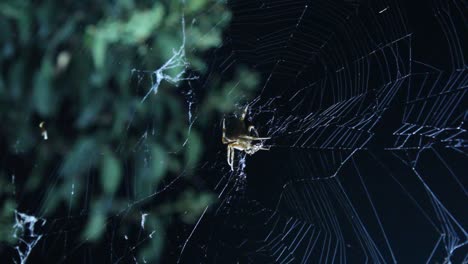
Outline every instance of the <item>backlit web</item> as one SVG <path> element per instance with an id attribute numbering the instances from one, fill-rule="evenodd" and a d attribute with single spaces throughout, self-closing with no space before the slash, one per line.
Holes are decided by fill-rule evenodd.
<path id="1" fill-rule="evenodd" d="M 260 136 L 272 137 L 265 143 L 271 146 L 270 151 L 261 151 L 251 156 L 236 152 L 234 172 L 230 170 L 226 160 L 226 146 L 221 144 L 221 122 L 212 125 L 206 136 L 215 139 L 208 142 L 207 153 L 195 170 L 202 184 L 214 191 L 217 201 L 201 210 L 194 223 L 167 230 L 165 259 L 170 262 L 195 263 L 457 263 L 468 262 L 466 225 L 468 220 L 464 209 L 467 201 L 466 178 L 466 95 L 468 80 L 466 59 L 467 5 L 462 1 L 434 1 L 408 4 L 403 1 L 313 1 L 291 0 L 263 1 L 229 1 L 234 17 L 222 45 L 209 54 L 210 65 L 206 75 L 194 77 L 183 73 L 191 62 L 184 57 L 186 31 L 182 47 L 174 47 L 174 59 L 165 65 L 181 69 L 181 75 L 165 75 L 164 69 L 155 70 L 150 91 L 155 92 L 162 80 L 174 83 L 187 82 L 189 88 L 180 90 L 187 97 L 187 119 L 191 126 L 202 116 L 197 98 L 213 79 L 209 73 L 216 70 L 229 76 L 232 65 L 245 64 L 259 72 L 262 78 L 257 93 L 250 99 L 235 91 L 242 88 L 234 84 L 232 94 L 238 101 L 238 111 L 249 105 L 248 119 L 257 126 Z M 181 176 L 166 181 L 148 196 L 136 197 L 117 214 L 101 224 L 110 229 L 119 229 L 121 219 L 131 210 L 141 211 L 141 229 L 137 238 L 119 237 L 115 231 L 110 233 L 107 260 L 145 262 L 134 255 L 135 249 L 157 237 L 158 230 L 145 230 L 145 212 L 140 207 L 141 203 L 155 200 L 177 188 Z M 45 251 L 74 231 L 74 221 L 79 221 L 81 215 L 68 214 L 62 218 L 38 220 L 41 214 L 39 210 L 34 221 L 19 213 L 16 227 L 25 231 L 20 260 L 30 245 L 42 247 L 33 249 Z M 83 244 L 68 240 L 62 250 L 64 260 L 72 257 Z M 145 139 L 152 136 L 153 124 L 143 132 L 136 151 L 145 153 Z M 85 204 L 80 206 L 85 214 L 92 208 Z M 138 79 L 149 75 L 138 71 Z"/>
<path id="2" fill-rule="evenodd" d="M 265 80 L 257 97 L 250 101 L 250 116 L 261 128 L 261 135 L 272 137 L 272 151 L 256 153 L 252 158 L 241 155 L 237 172 L 225 174 L 216 187 L 224 198 L 219 209 L 214 212 L 221 218 L 219 228 L 197 226 L 201 235 L 212 232 L 207 244 L 195 239 L 193 247 L 203 252 L 210 252 L 208 259 L 215 261 L 227 255 L 245 262 L 260 263 L 371 263 L 404 262 L 454 263 L 466 261 L 466 218 L 457 204 L 466 202 L 466 183 L 462 182 L 463 166 L 453 163 L 466 159 L 465 121 L 466 117 L 466 67 L 462 45 L 466 27 L 462 27 L 466 7 L 459 2 L 434 2 L 430 8 L 419 9 L 390 1 L 364 2 L 303 1 L 234 2 L 235 17 L 230 40 L 235 48 L 232 54 L 236 61 L 246 61 L 263 74 Z M 435 20 L 427 24 L 439 39 L 433 42 L 427 41 L 434 36 L 417 36 L 427 18 Z M 431 50 L 443 52 L 447 59 L 443 62 L 430 58 Z M 225 239 L 227 222 L 231 228 L 230 239 Z M 415 18 L 417 12 L 429 12 Z"/>

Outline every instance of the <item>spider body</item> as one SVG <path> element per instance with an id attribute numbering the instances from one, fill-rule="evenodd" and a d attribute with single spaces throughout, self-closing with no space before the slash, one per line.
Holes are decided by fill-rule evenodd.
<path id="1" fill-rule="evenodd" d="M 229 131 L 227 131 L 225 119 L 223 119 L 223 123 L 222 140 L 223 144 L 227 144 L 227 161 L 233 171 L 233 167 L 235 152 L 235 150 L 239 150 L 251 155 L 255 153 L 260 150 L 269 150 L 270 146 L 264 146 L 262 142 L 271 138 L 269 137 L 259 137 L 258 133 L 254 126 L 247 123 L 245 119 L 246 115 L 248 111 L 248 106 L 246 106 L 240 118 L 237 118 L 231 121 L 230 124 Z"/>

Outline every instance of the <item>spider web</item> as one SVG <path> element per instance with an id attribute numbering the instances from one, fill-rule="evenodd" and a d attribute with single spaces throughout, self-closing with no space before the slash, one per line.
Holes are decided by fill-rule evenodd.
<path id="1" fill-rule="evenodd" d="M 189 89 L 180 91 L 186 96 L 187 118 L 190 129 L 201 115 L 197 97 L 215 80 L 211 72 L 219 71 L 230 76 L 234 65 L 246 64 L 260 72 L 263 79 L 258 92 L 252 100 L 235 92 L 242 88 L 234 84 L 233 95 L 239 101 L 239 111 L 249 104 L 248 119 L 256 125 L 260 135 L 270 137 L 271 151 L 260 151 L 251 156 L 236 152 L 235 169 L 232 173 L 226 161 L 226 149 L 221 142 L 210 140 L 206 146 L 208 153 L 196 169 L 198 179 L 215 192 L 218 202 L 202 209 L 194 224 L 180 224 L 177 229 L 166 231 L 166 251 L 162 261 L 186 263 L 396 263 L 463 263 L 468 261 L 465 205 L 467 197 L 466 175 L 466 91 L 468 80 L 466 61 L 466 4 L 461 1 L 437 1 L 412 4 L 390 1 L 311 1 L 295 0 L 255 1 L 239 0 L 230 2 L 234 17 L 222 45 L 209 54 L 210 66 L 205 76 L 195 77 L 185 74 L 190 62 L 185 56 L 186 43 L 185 22 L 181 17 L 183 40 L 180 47 L 174 47 L 173 58 L 148 75 L 154 77 L 150 87 L 146 87 L 142 103 L 148 103 L 164 80 L 176 85 L 187 80 Z M 88 262 L 98 259 L 113 262 L 147 262 L 136 257 L 136 250 L 159 237 L 160 230 L 148 223 L 144 203 L 155 201 L 184 185 L 180 175 L 164 182 L 148 195 L 129 196 L 131 202 L 101 224 L 111 231 L 106 239 L 108 246 L 103 252 L 87 248 L 81 261 Z M 84 243 L 72 240 L 80 229 L 79 224 L 93 209 L 87 200 L 80 204 L 81 214 L 73 214 L 75 182 L 70 182 L 70 205 L 65 216 L 38 221 L 44 213 L 41 209 L 31 210 L 36 217 L 19 212 L 15 229 L 30 230 L 17 249 L 22 263 L 34 249 L 46 257 L 60 251 L 62 262 L 76 258 Z M 144 165 L 152 160 L 144 141 L 153 136 L 155 124 L 145 129 L 134 150 L 141 155 Z M 121 221 L 132 211 L 140 211 L 140 229 L 120 235 Z M 221 123 L 216 123 L 205 136 L 220 139 Z M 85 144 L 80 151 L 91 154 L 84 163 L 91 164 L 95 150 Z M 93 191 L 92 177 L 86 177 L 85 190 Z M 50 192 L 58 181 L 58 171 L 50 184 Z M 164 71 L 181 68 L 179 74 L 169 75 Z M 136 71 L 139 81 L 148 76 L 145 72 Z M 47 194 L 38 203 L 42 205 L 48 202 Z M 216 12 L 213 6 L 207 12 Z"/>
<path id="2" fill-rule="evenodd" d="M 251 159 L 239 153 L 237 172 L 227 172 L 215 186 L 223 199 L 218 208 L 213 210 L 219 219 L 203 216 L 208 224 L 218 223 L 220 228 L 195 226 L 184 246 L 198 228 L 200 234 L 212 234 L 207 238 L 192 241 L 194 249 L 186 259 L 197 255 L 206 262 L 217 262 L 225 256 L 243 263 L 339 263 L 350 262 L 459 263 L 467 261 L 466 216 L 459 204 L 466 204 L 466 185 L 461 176 L 465 170 L 462 164 L 466 156 L 466 90 L 467 78 L 463 47 L 466 36 L 466 5 L 456 1 L 435 1 L 429 9 L 419 9 L 390 1 L 355 2 L 315 1 L 237 1 L 231 4 L 235 12 L 231 38 L 234 48 L 232 61 L 245 61 L 264 74 L 265 81 L 259 95 L 250 102 L 249 118 L 261 126 L 260 136 L 272 137 L 271 151 L 256 153 Z M 431 49 L 444 49 L 449 60 L 434 61 L 423 47 L 431 44 L 418 26 L 411 25 L 417 12 L 428 12 L 416 18 L 435 26 L 438 40 Z M 248 30 L 254 24 L 256 31 Z"/>

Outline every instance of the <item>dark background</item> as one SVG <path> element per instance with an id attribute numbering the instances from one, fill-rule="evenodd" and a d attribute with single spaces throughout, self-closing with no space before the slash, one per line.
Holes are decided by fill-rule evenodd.
<path id="1" fill-rule="evenodd" d="M 288 191 L 287 184 L 298 180 L 311 193 L 322 188 L 329 191 L 331 201 L 329 206 L 335 209 L 346 246 L 346 260 L 350 263 L 364 263 L 370 252 L 364 252 L 355 239 L 340 200 L 328 188 L 335 181 L 342 185 L 366 228 L 382 253 L 381 260 L 371 259 L 370 262 L 393 262 L 371 206 L 376 210 L 397 261 L 401 263 L 445 263 L 446 251 L 436 246 L 446 220 L 453 227 L 454 237 L 460 235 L 460 241 L 466 240 L 466 216 L 463 212 L 466 202 L 466 183 L 465 147 L 458 153 L 436 139 L 422 140 L 413 146 L 427 146 L 426 150 L 390 149 L 397 146 L 395 132 L 402 126 L 412 93 L 420 88 L 422 96 L 426 91 L 419 78 L 390 78 L 390 84 L 401 80 L 402 84 L 395 96 L 382 113 L 382 117 L 373 130 L 372 139 L 340 168 L 335 179 L 311 181 L 330 175 L 320 175 L 321 171 L 337 172 L 338 166 L 314 166 L 306 156 L 310 153 L 327 156 L 327 150 L 293 147 L 293 139 L 278 137 L 271 151 L 258 153 L 247 158 L 246 183 L 241 192 L 228 195 L 229 204 L 223 203 L 221 212 L 215 211 L 215 216 L 204 217 L 205 223 L 197 227 L 190 251 L 186 253 L 184 260 L 205 263 L 262 263 L 287 262 L 288 258 L 277 257 L 281 248 L 273 238 L 275 233 L 286 234 L 288 229 L 275 221 L 277 216 L 316 223 L 321 221 L 314 212 L 304 215 L 301 208 L 319 208 L 313 196 L 296 198 L 295 207 L 279 199 Z M 381 51 L 391 59 L 392 55 L 383 50 L 388 45 L 401 48 L 399 58 L 407 68 L 398 71 L 415 75 L 431 71 L 413 65 L 415 61 L 423 62 L 441 71 L 441 81 L 434 86 L 443 87 L 453 71 L 460 66 L 451 59 L 449 43 L 446 38 L 446 31 L 436 19 L 442 9 L 448 11 L 458 32 L 450 37 L 461 43 L 462 53 L 457 53 L 460 59 L 466 58 L 466 30 L 461 13 L 465 10 L 458 1 L 419 1 L 292 1 L 287 3 L 278 1 L 231 1 L 234 17 L 228 36 L 237 58 L 263 73 L 263 80 L 267 80 L 258 105 L 274 111 L 259 113 L 253 118 L 264 134 L 268 129 L 263 126 L 273 117 L 299 116 L 303 118 L 309 113 L 320 110 L 317 104 L 333 101 L 336 96 L 333 92 L 333 72 L 340 64 L 362 58 L 371 60 L 369 53 Z M 323 79 L 328 73 L 331 79 L 319 103 L 312 92 L 305 94 L 299 112 L 289 98 L 300 89 Z M 293 263 L 300 263 L 304 254 L 311 253 L 307 263 L 339 262 L 338 258 L 325 260 L 322 245 L 327 243 L 326 238 L 320 236 L 317 247 L 312 253 L 302 244 L 295 253 Z M 423 184 L 428 186 L 457 220 L 441 219 L 433 209 L 429 193 Z M 455 124 L 465 119 L 466 99 L 463 91 L 461 105 L 454 106 L 455 112 L 447 123 Z M 370 75 L 368 93 L 386 83 L 377 70 Z M 451 257 L 452 263 L 462 263 L 466 256 L 466 246 L 461 246 Z M 359 34 L 348 36 L 350 28 L 366 28 Z M 389 62 L 385 69 L 393 73 L 398 66 Z M 445 166 L 434 153 L 432 147 L 445 159 Z M 283 96 L 270 105 L 269 100 L 275 96 Z M 332 32 L 328 41 L 323 35 L 324 31 Z M 321 41 L 326 44 L 324 48 L 314 44 Z M 293 229 L 291 234 L 300 235 L 301 231 Z M 421 180 L 412 170 L 412 166 L 421 176 Z M 388 8 L 381 16 L 378 11 Z M 376 101 L 370 100 L 366 104 L 372 105 Z M 418 151 L 421 156 L 415 164 Z M 303 14 L 306 3 L 309 9 Z M 358 46 L 349 39 L 355 38 Z M 286 228 L 278 232 L 278 226 Z M 427 104 L 436 103 L 427 99 Z M 379 66 L 370 62 L 373 68 Z"/>
<path id="2" fill-rule="evenodd" d="M 248 263 L 333 263 L 337 262 L 362 263 L 371 255 L 370 262 L 393 262 L 380 227 L 384 229 L 398 263 L 426 263 L 442 233 L 466 242 L 466 212 L 466 148 L 464 132 L 458 136 L 463 146 L 453 147 L 441 138 L 429 138 L 416 134 L 407 148 L 397 147 L 398 136 L 394 134 L 408 119 L 405 114 L 411 106 L 408 102 L 414 97 L 413 91 L 421 91 L 421 101 L 431 105 L 440 103 L 428 99 L 431 93 L 418 77 L 420 73 L 441 71 L 439 82 L 433 75 L 427 78 L 440 90 L 450 81 L 450 75 L 459 70 L 465 74 L 456 92 L 463 100 L 453 105 L 454 110 L 441 128 L 456 127 L 459 122 L 465 120 L 466 106 L 466 48 L 460 54 L 448 43 L 457 42 L 466 47 L 466 4 L 458 1 L 228 1 L 234 17 L 224 34 L 223 44 L 202 55 L 208 66 L 206 74 L 189 86 L 200 98 L 204 96 L 205 83 L 211 81 L 210 74 L 219 74 L 227 79 L 235 75 L 234 65 L 242 64 L 259 73 L 260 79 L 249 116 L 262 135 L 273 135 L 271 151 L 261 151 L 247 158 L 245 171 L 230 172 L 226 160 L 226 146 L 221 143 L 221 114 L 215 115 L 208 125 L 200 129 L 205 145 L 199 163 L 194 170 L 195 179 L 178 182 L 158 198 L 172 200 L 186 187 L 214 192 L 214 202 L 202 217 L 188 222 L 172 217 L 167 225 L 160 263 Z M 107 219 L 104 239 L 100 244 L 92 245 L 75 241 L 86 221 L 86 217 L 68 218 L 53 218 L 52 226 L 43 231 L 48 235 L 38 243 L 27 263 L 99 263 L 116 262 L 112 255 L 123 256 L 119 261 L 125 263 L 133 262 L 134 252 L 132 248 L 146 242 L 143 232 L 133 225 L 128 232 L 139 236 L 131 242 L 116 238 L 123 223 L 120 215 L 115 214 Z M 363 110 L 338 114 L 330 126 L 320 128 L 327 137 L 349 120 L 362 120 L 375 113 L 378 118 L 374 126 L 366 127 L 361 140 L 366 143 L 341 146 L 336 138 L 329 149 L 312 144 L 301 147 L 294 144 L 301 134 L 308 135 L 301 123 L 311 113 L 320 113 L 333 104 L 352 98 L 353 89 L 363 89 Z M 308 237 L 293 250 L 293 238 L 304 233 L 304 229 L 291 228 L 290 223 L 296 220 L 328 233 L 330 237 L 317 236 L 317 246 L 309 252 Z M 358 239 L 365 231 L 355 231 L 356 215 L 363 221 L 358 225 L 365 228 L 382 255 L 377 257 L 363 248 Z M 367 85 L 358 82 L 356 61 L 361 61 L 370 67 Z M 443 263 L 447 254 L 442 247 L 449 240 L 442 240 L 429 263 Z M 392 99 L 386 104 L 378 94 L 389 84 L 398 86 Z M 450 10 L 452 25 L 443 28 L 436 16 L 442 10 Z M 17 168 L 16 173 L 35 165 L 5 158 L 2 163 Z M 462 263 L 467 254 L 466 245 L 457 249 L 452 257 L 452 263 Z M 440 207 L 428 191 L 427 186 L 454 218 L 439 215 Z M 22 206 L 34 207 L 43 202 L 28 196 L 20 202 Z M 345 249 L 346 253 L 326 252 L 327 243 Z M 289 131 L 301 126 L 298 133 L 290 135 L 280 129 L 286 124 Z M 315 164 L 312 160 L 321 156 L 329 163 Z M 416 118 L 410 119 L 415 125 L 431 125 Z M 314 213 L 313 209 L 328 209 L 332 214 Z M 349 75 L 339 75 L 341 66 L 349 70 Z M 297 117 L 297 121 L 281 122 L 288 116 Z M 342 152 L 348 159 L 334 160 Z M 423 67 L 415 61 L 430 65 L 435 69 Z M 433 149 L 443 156 L 444 162 L 434 154 Z M 273 239 L 287 234 L 282 242 Z M 289 256 L 278 254 L 285 248 Z M 299 98 L 289 100 L 300 90 Z M 337 234 L 343 234 L 343 239 L 338 242 Z M 437 93 L 435 97 L 450 102 Z M 132 176 L 131 168 L 124 174 Z M 462 63 L 454 62 L 456 56 Z M 412 148 L 425 146 L 424 150 Z M 8 256 L 16 253 L 10 249 Z M 414 173 L 413 166 L 421 178 Z"/>

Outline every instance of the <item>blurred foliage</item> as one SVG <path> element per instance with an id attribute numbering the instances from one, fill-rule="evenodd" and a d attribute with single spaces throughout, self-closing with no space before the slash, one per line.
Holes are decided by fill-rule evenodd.
<path id="1" fill-rule="evenodd" d="M 204 52 L 219 46 L 222 40 L 222 31 L 228 25 L 230 14 L 225 3 L 213 0 L 186 1 L 185 7 L 178 1 L 166 0 L 156 1 L 115 0 L 111 1 L 4 0 L 0 2 L 0 106 L 2 157 L 0 176 L 0 242 L 15 243 L 7 233 L 12 229 L 15 208 L 46 218 L 81 213 L 84 209 L 87 223 L 81 234 L 82 240 L 100 242 L 110 218 L 130 206 L 145 206 L 148 216 L 147 224 L 158 230 L 158 236 L 141 249 L 140 254 L 148 260 L 158 260 L 164 239 L 164 229 L 174 217 L 182 217 L 182 221 L 189 223 L 198 217 L 207 205 L 215 201 L 214 195 L 189 187 L 161 203 L 134 203 L 155 193 L 166 178 L 181 174 L 190 175 L 192 169 L 197 165 L 204 150 L 204 131 L 218 118 L 220 113 L 233 111 L 237 100 L 255 89 L 257 76 L 246 69 L 239 67 L 228 82 L 214 72 L 211 80 L 197 104 L 198 121 L 189 129 L 187 103 L 182 88 L 185 84 L 162 82 L 157 95 L 150 95 L 146 101 L 141 100 L 152 85 L 151 74 L 131 69 L 155 70 L 162 66 L 183 43 L 182 16 L 186 19 L 185 60 L 191 64 L 190 74 L 203 75 L 207 68 Z M 129 224 L 138 225 L 140 220 L 140 208 L 129 208 Z M 38 124 L 44 120 L 49 139 L 42 139 Z M 186 70 L 184 66 L 165 72 L 172 76 Z M 27 195 L 38 204 L 24 202 Z M 17 205 L 18 197 L 22 197 L 22 203 Z M 12 181 L 14 174 L 18 182 Z"/>

